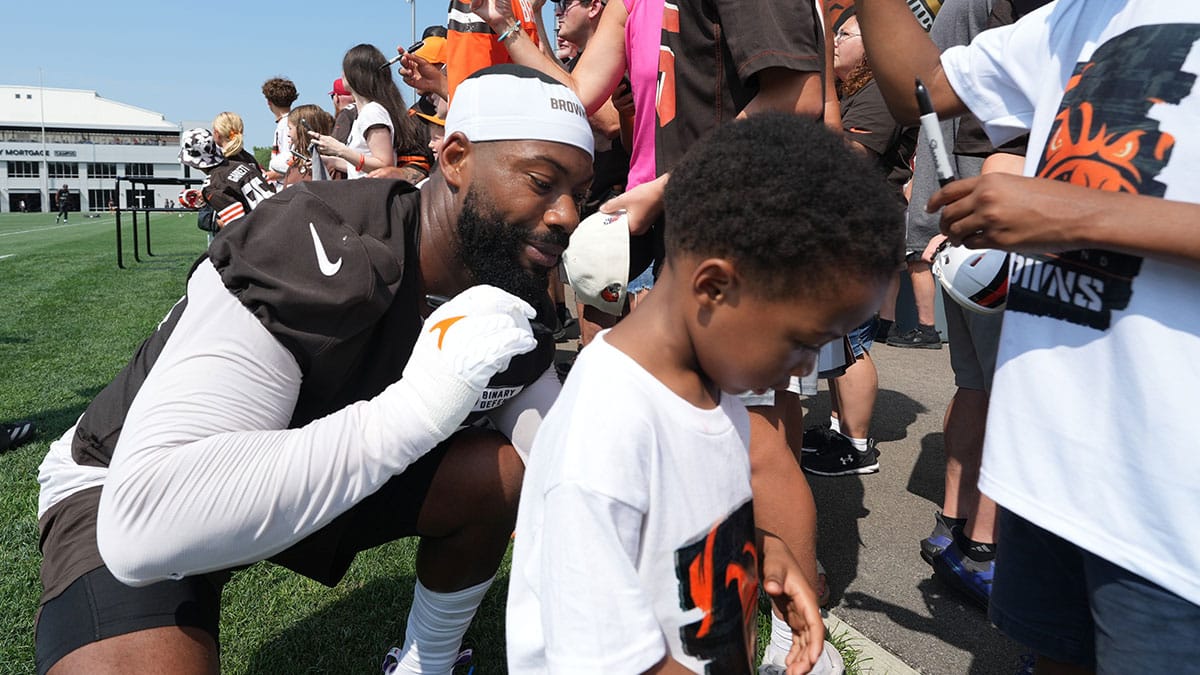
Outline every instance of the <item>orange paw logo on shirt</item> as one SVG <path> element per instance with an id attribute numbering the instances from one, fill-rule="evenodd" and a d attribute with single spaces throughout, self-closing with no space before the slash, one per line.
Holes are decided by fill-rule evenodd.
<path id="1" fill-rule="evenodd" d="M 1077 63 L 1067 84 L 1039 160 L 1036 176 L 1096 189 L 1164 198 L 1171 174 L 1168 169 L 1179 154 L 1179 166 L 1191 166 L 1188 152 L 1176 153 L 1176 133 L 1188 127 L 1173 112 L 1186 99 L 1195 95 L 1198 79 L 1188 65 L 1193 46 L 1200 38 L 1200 25 L 1179 23 L 1137 26 L 1111 38 L 1092 52 L 1088 61 Z M 1056 253 L 1013 254 L 1007 311 L 1047 317 L 1100 331 L 1110 330 L 1115 312 L 1127 310 L 1136 292 L 1143 258 L 1130 254 L 1094 248 Z"/>
<path id="2" fill-rule="evenodd" d="M 433 325 L 429 330 L 429 332 L 440 331 L 437 344 L 439 351 L 442 347 L 445 335 L 449 328 L 454 324 L 466 316 L 457 316 L 455 317 L 450 317 L 442 320 Z"/>
<path id="3" fill-rule="evenodd" d="M 753 640 L 760 582 L 758 574 L 758 554 L 755 542 L 752 501 L 747 501 L 698 539 L 675 550 L 676 580 L 679 584 L 680 610 L 702 609 L 703 616 L 697 621 L 682 627 L 680 637 L 684 652 L 706 663 L 707 673 L 751 673 L 754 655 Z"/>

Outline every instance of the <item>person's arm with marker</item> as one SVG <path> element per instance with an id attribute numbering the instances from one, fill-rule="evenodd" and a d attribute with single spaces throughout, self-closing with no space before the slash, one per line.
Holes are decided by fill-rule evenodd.
<path id="1" fill-rule="evenodd" d="M 932 196 L 926 207 L 930 213 L 942 208 L 941 229 L 951 245 L 961 245 L 970 240 L 971 248 L 994 248 L 1008 251 L 1037 253 L 1099 248 L 1195 266 L 1200 262 L 1200 232 L 1187 224 L 1200 218 L 1200 205 L 1145 196 L 1099 190 L 1058 181 L 996 172 L 956 182 L 942 141 L 935 105 L 918 77 L 916 95 L 921 122 L 930 143 L 941 189 Z"/>
<path id="2" fill-rule="evenodd" d="M 531 67 L 553 77 L 573 90 L 590 115 L 594 114 L 614 93 L 628 67 L 625 55 L 625 25 L 628 15 L 624 2 L 610 2 L 605 5 L 600 22 L 572 72 L 567 72 L 555 58 L 546 54 L 521 31 L 511 29 L 516 21 L 508 0 L 471 0 L 472 12 L 486 20 L 498 36 L 503 36 L 500 42 L 507 50 L 514 63 Z"/>
<path id="3" fill-rule="evenodd" d="M 934 153 L 941 189 L 932 196 L 926 207 L 930 213 L 942 208 L 941 229 L 952 245 L 962 245 L 967 238 L 973 248 L 993 248 L 1017 252 L 1039 253 L 1098 248 L 1169 261 L 1194 267 L 1200 265 L 1200 230 L 1193 226 L 1200 217 L 1200 205 L 1124 193 L 1109 192 L 1046 179 L 992 173 L 955 181 L 948 160 L 943 164 Z M 939 52 L 901 0 L 859 0 L 857 11 L 865 45 L 879 85 L 896 120 L 906 123 L 934 121 L 928 138 L 941 140 L 935 116 L 956 116 L 967 110 L 941 68 Z M 908 89 L 916 76 L 922 80 L 924 95 L 911 96 Z"/>
<path id="4" fill-rule="evenodd" d="M 925 209 L 932 213 L 942 208 L 940 228 L 949 244 L 1028 253 L 1060 252 L 1088 248 L 1099 248 L 1194 266 L 1200 265 L 1200 231 L 1193 226 L 1200 217 L 1200 205 L 1132 194 L 1104 191 L 1053 180 L 1000 173 L 990 173 L 956 181 L 946 154 L 937 116 L 927 98 L 918 93 L 917 99 L 926 98 L 920 105 L 922 127 L 929 140 L 941 189 L 932 196 Z M 934 255 L 928 246 L 923 257 Z"/>

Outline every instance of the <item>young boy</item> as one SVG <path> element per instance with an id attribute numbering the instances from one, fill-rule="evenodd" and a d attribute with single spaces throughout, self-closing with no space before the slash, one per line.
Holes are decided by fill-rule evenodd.
<path id="1" fill-rule="evenodd" d="M 783 611 L 796 634 L 787 672 L 806 674 L 823 650 L 823 631 L 814 597 L 787 548 L 768 533 L 755 530 L 749 478 L 747 413 L 734 393 L 776 387 L 813 368 L 821 345 L 849 332 L 872 314 L 903 255 L 903 228 L 898 210 L 878 175 L 820 126 L 793 116 L 765 115 L 723 126 L 692 149 L 673 174 L 666 193 L 666 259 L 655 289 L 627 319 L 598 337 L 580 357 L 534 443 L 521 497 L 507 612 L 510 672 L 686 672 L 751 673 L 759 580 Z"/>

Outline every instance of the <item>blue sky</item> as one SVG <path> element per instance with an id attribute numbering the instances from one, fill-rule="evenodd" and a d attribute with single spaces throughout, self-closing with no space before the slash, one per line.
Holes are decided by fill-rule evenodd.
<path id="1" fill-rule="evenodd" d="M 162 113 L 168 121 L 211 120 L 224 109 L 239 113 L 245 121 L 247 146 L 270 146 L 275 123 L 261 95 L 261 82 L 278 74 L 294 80 L 300 95 L 297 104 L 314 103 L 329 108 L 329 92 L 346 50 L 359 43 L 373 43 L 390 58 L 398 45 L 412 43 L 412 5 L 405 0 L 348 0 L 341 2 L 298 0 L 284 3 L 220 2 L 151 2 L 128 0 L 108 3 L 61 0 L 46 5 L 25 0 L 4 3 L 4 56 L 0 61 L 0 84 L 38 85 L 40 67 L 44 86 L 93 90 L 106 98 Z M 417 35 L 428 25 L 445 23 L 449 0 L 415 0 Z M 553 21 L 548 2 L 545 11 L 551 30 Z M 412 95 L 396 77 L 407 101 Z"/>

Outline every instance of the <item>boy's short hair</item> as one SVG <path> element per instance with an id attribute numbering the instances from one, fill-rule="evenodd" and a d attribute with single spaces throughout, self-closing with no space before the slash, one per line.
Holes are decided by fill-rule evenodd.
<path id="1" fill-rule="evenodd" d="M 672 173 L 665 192 L 665 245 L 668 262 L 680 253 L 733 259 L 740 273 L 754 284 L 753 292 L 772 300 L 802 290 L 833 289 L 844 277 L 884 278 L 901 267 L 904 251 L 903 212 L 878 168 L 851 151 L 843 141 L 818 123 L 793 115 L 770 113 L 723 125 L 692 147 Z"/>
<path id="2" fill-rule="evenodd" d="M 286 108 L 291 106 L 298 97 L 298 93 L 294 84 L 291 80 L 284 78 L 277 77 L 266 80 L 262 86 L 262 93 L 267 100 L 273 105 L 280 108 Z"/>

